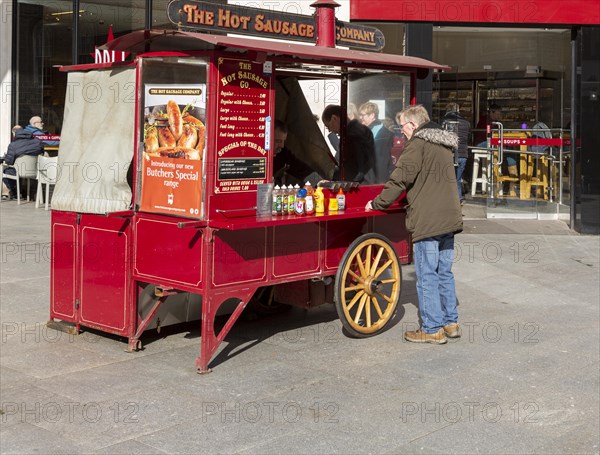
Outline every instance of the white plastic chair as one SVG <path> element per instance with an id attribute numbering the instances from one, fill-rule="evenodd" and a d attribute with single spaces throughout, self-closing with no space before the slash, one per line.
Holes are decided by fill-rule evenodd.
<path id="1" fill-rule="evenodd" d="M 6 167 L 14 167 L 16 171 L 16 175 L 9 175 L 2 173 L 2 178 L 6 178 L 16 180 L 17 192 L 17 202 L 19 206 L 21 204 L 20 189 L 20 178 L 27 179 L 27 201 L 29 201 L 30 195 L 30 180 L 37 178 L 37 164 L 38 156 L 33 156 L 25 155 L 17 158 L 12 166 L 3 165 L 3 169 Z"/>
<path id="2" fill-rule="evenodd" d="M 37 158 L 38 175 L 37 176 L 38 183 L 36 199 L 36 208 L 39 207 L 40 198 L 42 197 L 43 187 L 44 183 L 46 185 L 45 194 L 45 210 L 48 211 L 49 200 L 50 192 L 49 194 L 50 185 L 55 185 L 57 178 L 57 163 L 58 157 L 48 157 L 40 155 Z"/>

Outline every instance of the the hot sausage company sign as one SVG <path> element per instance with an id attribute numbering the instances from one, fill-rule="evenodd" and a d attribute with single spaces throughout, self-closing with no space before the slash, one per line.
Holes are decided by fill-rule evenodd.
<path id="1" fill-rule="evenodd" d="M 271 144 L 270 134 L 271 128 L 270 98 L 272 79 L 270 61 L 263 64 L 242 60 L 219 57 L 217 62 L 219 75 L 218 86 L 218 111 L 217 138 L 217 173 L 215 193 L 228 193 L 250 191 L 255 191 L 257 184 L 266 183 L 267 159 Z"/>
<path id="2" fill-rule="evenodd" d="M 181 29 L 199 31 L 216 31 L 315 43 L 316 39 L 316 22 L 313 16 L 291 14 L 277 11 L 250 8 L 237 5 L 229 5 L 190 0 L 174 0 L 168 6 L 167 12 L 169 20 Z M 377 51 L 382 49 L 384 45 L 384 37 L 381 31 L 375 28 L 340 21 L 336 21 L 336 44 L 350 47 Z"/>

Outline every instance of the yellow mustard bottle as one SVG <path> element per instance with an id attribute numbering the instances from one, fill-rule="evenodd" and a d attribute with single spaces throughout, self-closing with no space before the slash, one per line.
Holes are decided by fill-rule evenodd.
<path id="1" fill-rule="evenodd" d="M 317 187 L 315 191 L 314 190 L 315 208 L 315 212 L 318 213 L 324 213 L 325 211 L 325 204 L 324 195 L 323 191 L 321 187 Z"/>
<path id="2" fill-rule="evenodd" d="M 329 198 L 328 212 L 332 213 L 330 212 L 336 213 L 338 210 L 338 202 L 336 196 L 335 198 L 335 194 L 332 195 L 334 196 Z"/>

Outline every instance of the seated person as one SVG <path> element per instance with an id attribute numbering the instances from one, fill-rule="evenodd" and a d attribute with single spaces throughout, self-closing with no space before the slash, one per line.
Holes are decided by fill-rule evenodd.
<path id="1" fill-rule="evenodd" d="M 298 184 L 302 186 L 313 173 L 313 171 L 309 166 L 294 155 L 291 150 L 284 146 L 287 138 L 288 132 L 287 126 L 281 120 L 275 120 L 274 139 L 273 144 L 274 150 L 273 173 L 273 178 L 275 185 L 281 185 Z"/>
<path id="2" fill-rule="evenodd" d="M 29 155 L 36 156 L 41 155 L 44 151 L 43 146 L 41 141 L 33 137 L 32 133 L 24 129 L 16 129 L 15 138 L 8 146 L 6 155 L 4 157 L 4 164 L 10 166 L 14 165 L 16 159 L 22 156 Z M 2 200 L 8 200 L 16 198 L 16 181 L 13 179 L 3 178 L 2 195 Z M 4 169 L 3 174 L 15 176 L 17 170 L 13 167 L 8 167 Z"/>
<path id="3" fill-rule="evenodd" d="M 347 123 L 346 132 L 345 149 L 343 152 L 343 161 L 340 166 L 344 169 L 345 180 L 358 182 L 362 184 L 370 184 L 375 183 L 375 171 L 374 167 L 375 157 L 375 144 L 373 136 L 370 129 L 354 118 Z M 339 135 L 341 130 L 341 106 L 337 105 L 328 105 L 323 112 L 322 119 L 329 132 Z"/>
<path id="4" fill-rule="evenodd" d="M 30 123 L 23 129 L 30 133 L 35 137 L 39 139 L 39 136 L 47 136 L 51 134 L 47 131 L 42 129 L 44 123 L 40 116 L 35 116 L 30 119 Z M 42 140 L 44 145 L 51 146 L 58 146 L 60 141 L 47 140 Z"/>

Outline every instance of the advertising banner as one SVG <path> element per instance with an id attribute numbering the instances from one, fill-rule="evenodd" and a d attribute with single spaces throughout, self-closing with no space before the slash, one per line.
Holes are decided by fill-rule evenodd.
<path id="1" fill-rule="evenodd" d="M 354 1 L 350 3 L 350 16 L 353 21 L 384 21 L 451 23 L 487 23 L 491 25 L 506 24 L 526 24 L 546 26 L 550 24 L 566 25 L 577 24 L 586 24 L 595 25 L 600 23 L 600 10 L 598 0 L 570 0 L 566 2 L 562 0 L 479 0 L 475 1 L 437 0 L 386 0 L 384 9 L 380 2 Z"/>
<path id="2" fill-rule="evenodd" d="M 257 185 L 266 182 L 267 152 L 271 147 L 270 131 L 271 127 L 270 101 L 271 85 L 271 62 L 259 63 L 235 59 L 219 58 L 218 63 L 219 78 L 218 85 L 217 164 L 217 175 L 215 193 L 250 191 L 255 191 Z"/>
<path id="3" fill-rule="evenodd" d="M 197 218 L 202 218 L 202 166 L 206 135 L 206 84 L 187 85 L 157 84 L 145 84 L 144 89 L 144 151 L 142 161 L 142 178 L 140 210 L 144 211 Z"/>

